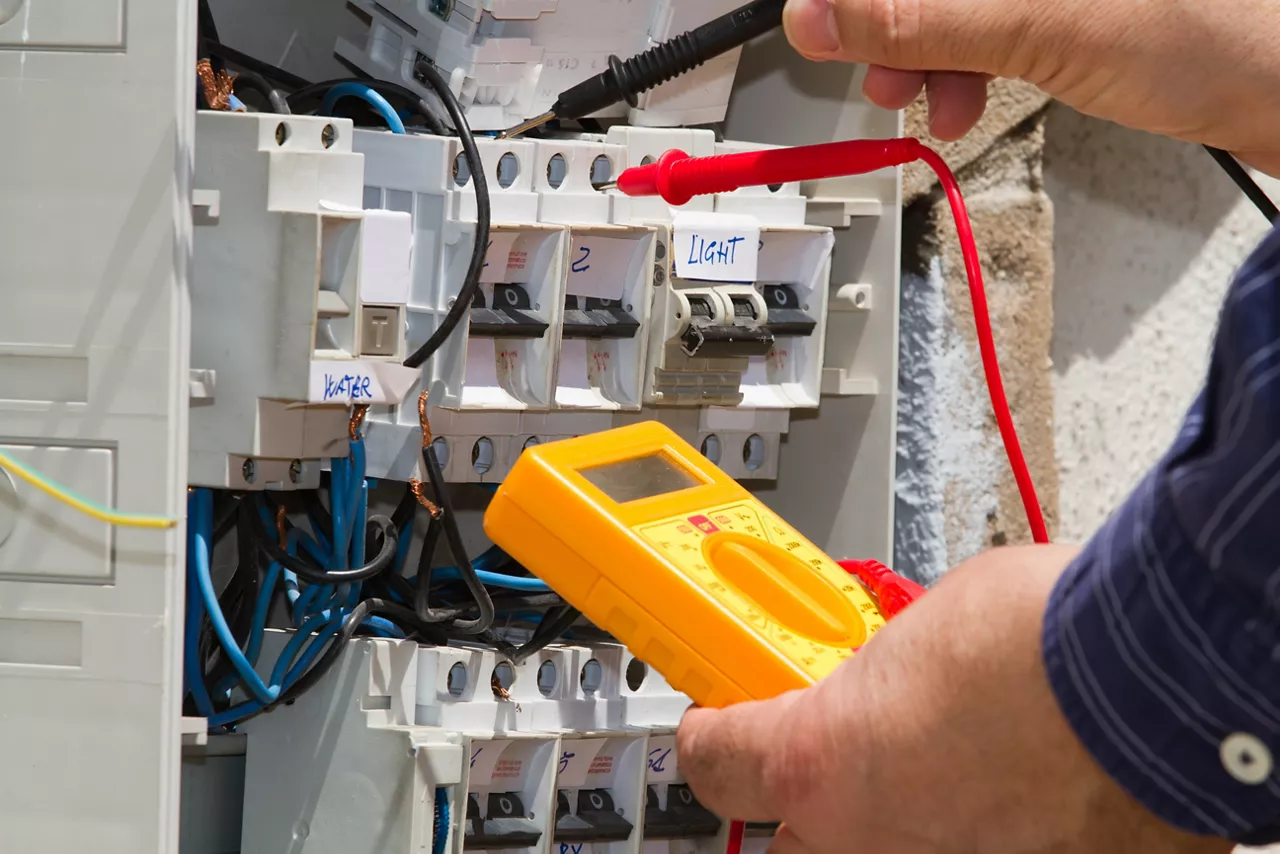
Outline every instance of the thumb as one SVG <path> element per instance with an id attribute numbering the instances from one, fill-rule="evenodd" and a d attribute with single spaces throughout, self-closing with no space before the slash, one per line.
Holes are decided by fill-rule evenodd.
<path id="1" fill-rule="evenodd" d="M 1015 50 L 1022 56 L 1032 56 L 1043 48 L 1028 43 L 1028 36 L 1040 28 L 1030 26 L 1029 17 L 1048 4 L 1009 2 L 1002 0 L 788 0 L 783 18 L 787 36 L 797 51 L 809 58 L 864 63 L 911 71 L 963 71 L 1015 77 L 1020 75 Z"/>
<path id="2" fill-rule="evenodd" d="M 824 717 L 817 710 L 817 688 L 789 693 L 768 701 L 743 703 L 720 710 L 694 708 L 687 712 L 678 730 L 677 753 L 681 773 L 702 804 L 722 817 L 748 821 L 781 821 L 786 817 L 787 805 L 807 796 L 821 781 L 825 735 Z"/>

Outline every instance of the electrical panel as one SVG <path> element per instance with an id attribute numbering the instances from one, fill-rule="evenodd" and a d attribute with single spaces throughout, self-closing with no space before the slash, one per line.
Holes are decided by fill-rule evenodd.
<path id="1" fill-rule="evenodd" d="M 705 809 L 681 776 L 674 733 L 689 700 L 606 635 L 580 621 L 538 641 L 558 606 L 551 591 L 486 550 L 477 512 L 528 447 L 651 419 L 665 423 L 834 556 L 890 558 L 900 201 L 898 172 L 702 195 L 679 207 L 618 192 L 617 176 L 674 148 L 698 157 L 900 132 L 901 117 L 865 104 L 856 67 L 810 67 L 775 33 L 584 121 L 504 140 L 492 133 L 547 111 L 562 89 L 741 4 L 666 0 L 386 0 L 345 4 L 135 1 L 68 18 L 29 0 L 0 21 L 0 104 L 11 119 L 1 171 L 0 453 L 95 505 L 164 517 L 171 527 L 138 528 L 91 519 L 0 465 L 0 756 L 0 850 L 199 853 L 523 851 L 527 854 L 722 854 L 729 845 L 729 822 Z M 438 69 L 475 136 L 473 158 L 418 62 Z M 465 551 L 494 601 L 487 617 L 466 600 L 466 571 L 452 556 Z M 460 311 L 461 321 L 419 368 L 404 364 Z M 342 94 L 319 74 L 373 81 L 376 98 Z M 749 825 L 742 850 L 763 852 L 774 828 Z M 473 257 L 483 257 L 476 292 L 459 308 Z M 457 520 L 459 543 L 431 527 L 437 512 Z M 340 627 L 358 606 L 377 603 L 348 635 Z M 216 708 L 197 708 L 192 672 Z M 444 632 L 471 619 L 490 622 L 484 631 Z M 364 576 L 328 584 L 324 572 L 359 572 Z"/>

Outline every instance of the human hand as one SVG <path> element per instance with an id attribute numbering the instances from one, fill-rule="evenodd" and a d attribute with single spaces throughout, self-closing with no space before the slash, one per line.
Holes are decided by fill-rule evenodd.
<path id="1" fill-rule="evenodd" d="M 742 820 L 784 822 L 770 850 L 774 854 L 842 854 L 854 850 L 915 854 L 950 852 L 997 854 L 1044 852 L 1196 854 L 1231 850 L 1226 841 L 1191 836 L 1162 823 L 1113 783 L 1084 750 L 1061 715 L 1040 660 L 1042 617 L 1052 586 L 1075 552 L 1061 546 L 1035 546 L 992 551 L 958 568 L 882 630 L 864 649 L 818 686 L 767 701 L 716 710 L 691 709 L 680 727 L 677 750 L 681 769 L 702 804 L 719 814 Z"/>
<path id="2" fill-rule="evenodd" d="M 890 109 L 904 108 L 927 87 L 931 133 L 948 141 L 970 131 L 985 109 L 987 83 L 992 76 L 1023 79 L 1082 112 L 1139 129 L 1222 148 L 1273 174 L 1280 174 L 1280 5 L 1270 0 L 1063 0 L 1055 3 L 1020 0 L 789 0 L 784 18 L 788 37 L 799 52 L 812 59 L 852 61 L 871 64 L 863 89 L 870 101 Z"/>

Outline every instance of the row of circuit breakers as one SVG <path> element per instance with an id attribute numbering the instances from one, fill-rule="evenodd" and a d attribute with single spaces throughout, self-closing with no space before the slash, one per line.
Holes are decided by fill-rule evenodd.
<path id="1" fill-rule="evenodd" d="M 728 841 L 729 825 L 700 804 L 680 773 L 674 734 L 689 701 L 622 647 L 612 644 L 556 644 L 515 665 L 491 649 L 476 647 L 425 647 L 410 641 L 364 639 L 353 641 L 335 672 L 292 705 L 243 723 L 240 736 L 210 736 L 202 746 L 188 745 L 184 764 L 182 850 L 191 854 L 236 850 L 249 852 L 370 850 L 369 839 L 379 840 L 377 850 L 460 854 L 466 851 L 522 850 L 544 854 L 722 854 Z M 766 849 L 777 825 L 748 824 L 743 849 L 756 854 Z M 237 783 L 217 798 L 212 796 L 217 761 L 235 763 Z M 270 631 L 266 646 L 282 645 L 287 635 Z M 229 819 L 228 808 L 243 814 L 240 823 Z"/>
<path id="2" fill-rule="evenodd" d="M 475 247 L 477 197 L 458 139 L 357 129 L 346 119 L 202 111 L 197 120 L 189 481 L 194 485 L 240 490 L 316 488 L 326 459 L 345 454 L 350 405 L 369 405 L 366 435 L 369 477 L 405 482 L 416 476 L 421 437 L 417 397 L 428 390 L 434 450 L 449 482 L 498 482 L 527 446 L 645 420 L 664 421 L 736 479 L 776 478 L 778 445 L 793 409 L 817 407 L 821 395 L 833 233 L 830 228 L 806 225 L 806 201 L 796 185 L 749 188 L 672 208 L 658 198 L 631 198 L 600 188 L 622 170 L 676 148 L 701 156 L 759 147 L 717 140 L 712 131 L 614 126 L 606 134 L 532 140 L 478 139 L 493 211 L 481 287 L 464 322 L 421 370 L 400 364 L 431 335 L 457 298 Z"/>

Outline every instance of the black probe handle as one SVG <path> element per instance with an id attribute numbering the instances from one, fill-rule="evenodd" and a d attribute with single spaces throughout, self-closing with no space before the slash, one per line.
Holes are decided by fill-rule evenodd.
<path id="1" fill-rule="evenodd" d="M 561 93 L 551 110 L 560 119 L 580 119 L 625 100 L 633 108 L 638 104 L 638 95 L 651 89 L 780 26 L 786 0 L 756 0 L 625 61 L 610 55 L 608 70 Z"/>

